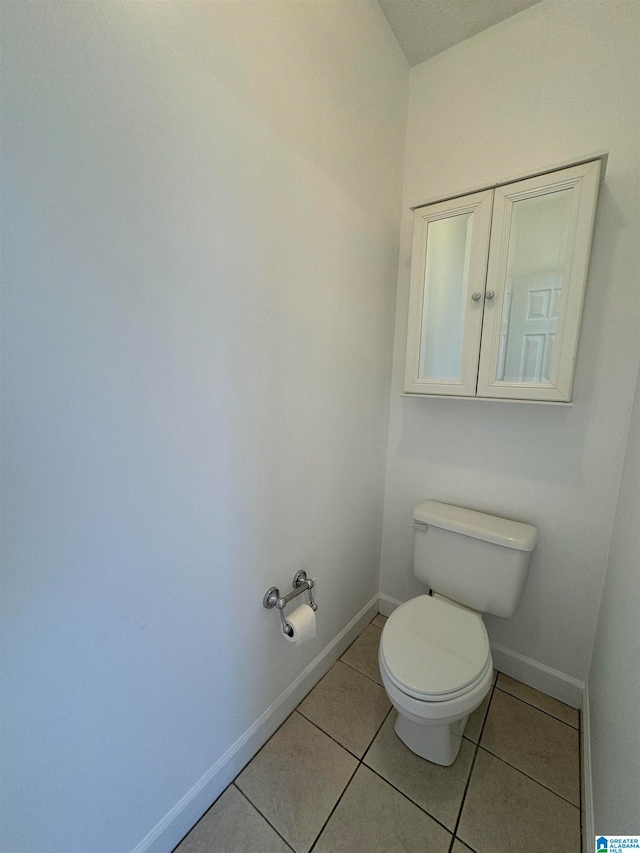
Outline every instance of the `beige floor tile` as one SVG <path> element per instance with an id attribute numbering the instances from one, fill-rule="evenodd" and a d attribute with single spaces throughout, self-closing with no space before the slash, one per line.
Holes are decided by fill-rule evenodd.
<path id="1" fill-rule="evenodd" d="M 445 767 L 430 762 L 418 756 L 408 749 L 395 733 L 393 726 L 396 716 L 394 711 L 386 721 L 364 759 L 368 765 L 449 829 L 454 829 L 470 770 L 475 747 L 468 741 L 463 739 L 460 751 L 453 765 Z"/>
<path id="2" fill-rule="evenodd" d="M 294 712 L 239 776 L 235 781 L 238 787 L 298 853 L 306 853 L 309 849 L 347 784 L 357 765 L 357 760 L 301 715 Z"/>
<path id="3" fill-rule="evenodd" d="M 177 847 L 175 853 L 240 853 L 290 853 L 290 849 L 267 822 L 232 784 L 219 798 L 198 823 Z"/>
<path id="4" fill-rule="evenodd" d="M 458 838 L 454 842 L 451 853 L 473 853 L 469 847 L 461 842 Z"/>
<path id="5" fill-rule="evenodd" d="M 480 743 L 489 751 L 576 805 L 580 804 L 579 791 L 579 736 L 575 729 L 516 698 L 495 689 Z"/>
<path id="6" fill-rule="evenodd" d="M 489 705 L 492 692 L 491 688 L 480 706 L 469 716 L 464 732 L 464 736 L 473 742 L 478 743 Z"/>
<path id="7" fill-rule="evenodd" d="M 378 665 L 378 649 L 382 630 L 370 624 L 343 655 L 341 660 L 380 684 L 382 683 Z"/>
<path id="8" fill-rule="evenodd" d="M 383 628 L 388 618 L 381 614 L 379 614 L 373 619 L 371 624 L 380 628 Z"/>
<path id="9" fill-rule="evenodd" d="M 391 707 L 385 689 L 352 668 L 338 661 L 299 706 L 298 711 L 361 759 L 371 742 Z"/>
<path id="10" fill-rule="evenodd" d="M 555 853 L 580 853 L 580 810 L 544 788 L 518 771 L 479 748 L 456 835 L 478 853 L 510 853 L 551 847 Z"/>
<path id="11" fill-rule="evenodd" d="M 579 711 L 521 682 L 501 673 L 497 682 L 497 687 L 506 692 L 527 702 L 575 728 L 579 728 Z"/>
<path id="12" fill-rule="evenodd" d="M 365 766 L 361 765 L 322 834 L 313 853 L 401 853 L 448 853 L 451 838 L 450 834 L 417 807 Z"/>

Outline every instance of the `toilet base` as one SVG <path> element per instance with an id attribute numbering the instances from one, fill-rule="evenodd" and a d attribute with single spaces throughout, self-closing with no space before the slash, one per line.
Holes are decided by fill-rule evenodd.
<path id="1" fill-rule="evenodd" d="M 399 713 L 396 718 L 394 728 L 397 735 L 410 750 L 428 761 L 445 766 L 451 765 L 455 760 L 459 751 L 464 730 L 468 719 L 468 715 L 452 723 L 441 725 L 421 725 L 416 723 Z"/>

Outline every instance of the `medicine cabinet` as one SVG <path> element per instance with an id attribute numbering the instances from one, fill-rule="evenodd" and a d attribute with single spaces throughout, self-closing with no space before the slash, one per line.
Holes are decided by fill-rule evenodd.
<path id="1" fill-rule="evenodd" d="M 409 395 L 436 395 L 555 402 L 570 402 L 571 391 L 602 160 L 598 159 L 415 209 L 405 389 Z"/>

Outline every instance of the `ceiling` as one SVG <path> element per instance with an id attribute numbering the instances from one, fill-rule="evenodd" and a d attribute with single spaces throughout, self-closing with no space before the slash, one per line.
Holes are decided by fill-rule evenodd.
<path id="1" fill-rule="evenodd" d="M 383 11 L 410 64 L 415 65 L 459 43 L 539 2 L 539 0 L 377 0 Z"/>

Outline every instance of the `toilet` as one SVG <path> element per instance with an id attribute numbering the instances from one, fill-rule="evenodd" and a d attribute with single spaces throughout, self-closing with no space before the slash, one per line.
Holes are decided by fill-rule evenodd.
<path id="1" fill-rule="evenodd" d="M 488 636 L 481 614 L 487 613 L 506 618 L 513 615 L 520 597 L 531 553 L 537 541 L 537 529 L 530 525 L 443 503 L 427 500 L 414 508 L 414 574 L 431 592 L 403 603 L 391 614 L 384 626 L 379 648 L 379 664 L 383 682 L 390 700 L 398 712 L 395 724 L 395 732 L 410 750 L 429 761 L 446 766 L 452 764 L 457 755 L 468 717 L 481 703 L 491 687 L 493 676 L 493 664 Z"/>

